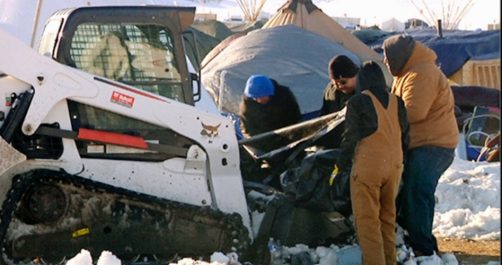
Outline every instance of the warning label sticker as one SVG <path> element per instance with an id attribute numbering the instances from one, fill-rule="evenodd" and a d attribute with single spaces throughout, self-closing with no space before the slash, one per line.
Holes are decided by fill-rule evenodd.
<path id="1" fill-rule="evenodd" d="M 131 108 L 134 104 L 134 102 L 135 98 L 118 92 L 117 91 L 113 91 L 111 98 L 111 102 L 125 106 Z"/>

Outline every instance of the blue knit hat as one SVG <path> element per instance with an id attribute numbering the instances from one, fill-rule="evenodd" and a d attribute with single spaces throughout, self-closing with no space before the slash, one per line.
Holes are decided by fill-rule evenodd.
<path id="1" fill-rule="evenodd" d="M 263 75 L 253 75 L 248 78 L 244 92 L 245 96 L 252 98 L 257 98 L 270 96 L 274 95 L 274 86 L 272 81 L 267 77 Z"/>

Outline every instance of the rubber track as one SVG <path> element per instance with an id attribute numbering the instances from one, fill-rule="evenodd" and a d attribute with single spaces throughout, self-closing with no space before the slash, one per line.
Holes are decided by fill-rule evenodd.
<path id="1" fill-rule="evenodd" d="M 173 209 L 182 209 L 185 211 L 195 211 L 202 216 L 210 216 L 218 221 L 222 228 L 230 229 L 234 231 L 231 238 L 232 241 L 227 244 L 232 246 L 230 250 L 220 250 L 223 251 L 234 251 L 240 256 L 245 254 L 249 247 L 250 240 L 247 228 L 243 225 L 241 217 L 237 213 L 229 214 L 207 207 L 202 207 L 186 204 L 139 193 L 105 184 L 94 181 L 62 172 L 40 169 L 42 170 L 34 170 L 27 173 L 15 176 L 13 179 L 11 187 L 3 203 L 0 213 L 0 265 L 15 265 L 14 261 L 8 257 L 6 250 L 7 242 L 6 238 L 9 226 L 16 211 L 17 207 L 23 196 L 31 186 L 46 182 L 52 183 L 57 182 L 62 182 L 66 184 L 71 184 L 80 188 L 84 188 L 89 191 L 113 194 L 130 198 L 131 200 L 140 201 L 151 205 L 165 207 Z M 135 264 L 135 261 L 122 261 L 123 264 Z M 212 241 L 211 237 L 206 239 Z M 143 261 L 139 263 L 145 264 Z"/>

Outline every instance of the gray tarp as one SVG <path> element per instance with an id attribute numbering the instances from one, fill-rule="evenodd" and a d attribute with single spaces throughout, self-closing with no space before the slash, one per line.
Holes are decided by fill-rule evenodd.
<path id="1" fill-rule="evenodd" d="M 227 112 L 238 113 L 238 108 L 247 78 L 253 74 L 264 74 L 291 88 L 299 103 L 302 114 L 318 110 L 321 106 L 323 91 L 329 80 L 328 65 L 331 58 L 340 54 L 344 54 L 351 58 L 356 64 L 361 64 L 360 59 L 353 53 L 331 40 L 312 32 L 305 30 L 293 25 L 277 27 L 252 31 L 246 35 L 235 39 L 208 63 L 203 61 L 202 80 L 207 90 L 221 110 Z"/>

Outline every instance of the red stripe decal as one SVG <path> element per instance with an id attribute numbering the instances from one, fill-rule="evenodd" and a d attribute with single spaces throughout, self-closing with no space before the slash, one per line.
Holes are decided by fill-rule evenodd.
<path id="1" fill-rule="evenodd" d="M 90 141 L 94 141 L 111 144 L 142 149 L 148 149 L 148 145 L 142 137 L 128 135 L 110 132 L 93 130 L 81 128 L 78 133 L 78 139 Z"/>
<path id="2" fill-rule="evenodd" d="M 167 101 L 163 99 L 149 94 L 137 89 L 120 84 L 112 82 L 109 81 L 98 77 L 94 77 L 95 80 L 111 85 L 128 91 L 134 93 L 139 94 L 139 95 L 154 99 L 164 102 L 166 102 Z"/>

